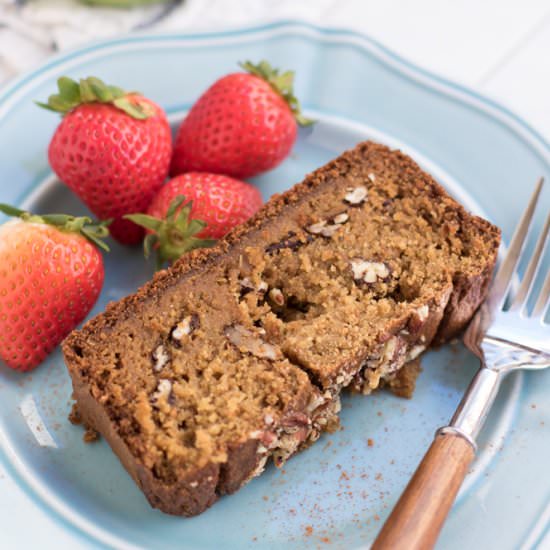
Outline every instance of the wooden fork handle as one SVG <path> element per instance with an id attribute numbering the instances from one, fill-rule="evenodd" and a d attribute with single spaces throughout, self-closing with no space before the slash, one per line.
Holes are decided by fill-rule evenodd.
<path id="1" fill-rule="evenodd" d="M 475 454 L 472 444 L 459 434 L 447 432 L 436 436 L 433 442 L 372 546 L 372 550 L 421 550 L 433 548 L 445 519 L 453 503 Z"/>

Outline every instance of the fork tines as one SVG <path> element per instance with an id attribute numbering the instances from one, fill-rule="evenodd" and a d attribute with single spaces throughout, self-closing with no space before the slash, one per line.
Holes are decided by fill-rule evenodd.
<path id="1" fill-rule="evenodd" d="M 528 205 L 515 231 L 506 256 L 497 273 L 488 298 L 489 304 L 496 309 L 503 309 L 510 286 L 525 247 L 532 223 L 537 204 L 543 187 L 544 181 L 542 177 L 538 182 Z M 531 258 L 526 269 L 523 279 L 510 307 L 510 311 L 525 310 L 536 280 L 537 275 L 543 264 L 544 253 L 549 240 L 550 228 L 550 212 L 547 217 Z M 543 284 L 530 317 L 537 317 L 544 318 L 550 303 L 550 270 Z"/>

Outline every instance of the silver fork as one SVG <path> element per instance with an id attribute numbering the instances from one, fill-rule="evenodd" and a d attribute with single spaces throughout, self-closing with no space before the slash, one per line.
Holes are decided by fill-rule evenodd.
<path id="1" fill-rule="evenodd" d="M 550 306 L 550 270 L 546 276 L 538 295 L 532 295 L 538 272 L 541 268 L 550 230 L 550 213 L 547 218 L 521 282 L 509 308 L 505 308 L 507 297 L 525 246 L 543 184 L 542 178 L 537 184 L 528 206 L 516 229 L 506 256 L 495 277 L 487 299 L 474 317 L 464 335 L 464 343 L 480 360 L 481 364 L 448 426 L 438 429 L 433 442 L 375 541 L 372 549 L 411 550 L 432 548 L 476 452 L 476 439 L 495 399 L 502 380 L 508 373 L 518 369 L 541 369 L 550 367 L 550 326 L 544 320 Z M 530 298 L 536 301 L 532 311 L 527 311 Z"/>

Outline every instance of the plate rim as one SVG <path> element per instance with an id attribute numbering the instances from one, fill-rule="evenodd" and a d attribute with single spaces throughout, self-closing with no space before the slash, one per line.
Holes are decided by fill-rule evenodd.
<path id="1" fill-rule="evenodd" d="M 296 19 L 285 19 L 263 24 L 246 26 L 217 31 L 165 33 L 142 33 L 113 39 L 93 41 L 81 47 L 69 50 L 51 57 L 44 63 L 22 74 L 0 89 L 0 125 L 19 96 L 42 79 L 50 78 L 53 71 L 58 72 L 63 65 L 72 62 L 78 62 L 93 54 L 100 55 L 107 52 L 141 46 L 145 43 L 155 44 L 159 47 L 172 42 L 180 46 L 186 43 L 192 48 L 194 44 L 212 45 L 230 40 L 253 40 L 267 36 L 276 36 L 292 33 L 308 36 L 323 42 L 354 44 L 386 66 L 429 89 L 469 107 L 499 122 L 518 137 L 550 167 L 550 143 L 534 128 L 521 117 L 497 101 L 466 86 L 440 76 L 407 60 L 366 35 L 358 32 L 336 27 L 320 26 Z M 74 532 L 97 544 L 107 542 L 101 538 L 92 537 L 90 532 L 76 523 L 72 523 L 58 510 L 50 511 Z M 6 449 L 0 449 L 0 458 L 6 465 L 8 474 L 14 474 L 11 460 L 6 460 Z M 544 538 L 550 523 L 546 526 L 535 530 Z M 135 547 L 125 541 L 125 547 Z M 111 542 L 120 542 L 116 537 Z"/>
<path id="2" fill-rule="evenodd" d="M 310 35 L 320 39 L 352 43 L 366 50 L 385 65 L 390 66 L 409 78 L 434 90 L 451 97 L 485 114 L 497 119 L 534 148 L 546 163 L 550 165 L 550 143 L 543 135 L 524 119 L 500 102 L 466 85 L 441 76 L 410 61 L 380 43 L 366 34 L 336 26 L 322 26 L 298 19 L 282 19 L 258 25 L 250 25 L 235 27 L 223 30 L 190 32 L 146 32 L 103 40 L 94 40 L 83 46 L 66 50 L 51 57 L 45 62 L 23 73 L 0 88 L 0 123 L 9 110 L 10 104 L 24 88 L 57 67 L 71 60 L 81 58 L 100 51 L 135 45 L 140 45 L 144 42 L 200 42 L 205 43 L 230 39 L 238 40 L 268 33 L 273 35 L 287 33 L 292 30 Z"/>

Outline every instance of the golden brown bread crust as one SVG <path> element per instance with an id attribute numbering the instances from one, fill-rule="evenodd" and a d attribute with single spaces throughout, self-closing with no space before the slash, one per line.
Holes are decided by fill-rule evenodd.
<path id="1" fill-rule="evenodd" d="M 443 318 L 439 326 L 438 331 L 434 339 L 434 344 L 441 344 L 449 340 L 457 335 L 462 331 L 486 296 L 488 291 L 497 258 L 495 253 L 492 258 L 488 258 L 487 264 L 483 272 L 478 275 L 469 277 L 464 275 L 457 276 L 453 282 L 453 289 L 445 310 Z M 473 222 L 482 224 L 485 229 L 490 230 L 494 226 L 486 227 L 487 222 L 477 217 Z"/>
<path id="2" fill-rule="evenodd" d="M 78 406 L 79 412 L 85 424 L 97 431 L 105 438 L 127 471 L 143 492 L 152 506 L 174 515 L 193 516 L 203 511 L 214 503 L 219 498 L 216 489 L 219 481 L 220 471 L 220 464 L 210 464 L 200 470 L 193 473 L 192 480 L 185 478 L 179 479 L 176 484 L 166 485 L 154 475 L 153 471 L 142 464 L 131 453 L 127 445 L 119 435 L 115 425 L 108 416 L 105 409 L 90 393 L 89 388 L 80 377 L 71 371 L 73 386 L 73 396 Z M 196 487 L 190 487 L 190 481 L 198 483 Z"/>
<path id="3" fill-rule="evenodd" d="M 297 203 L 314 190 L 346 174 L 354 164 L 363 162 L 365 158 L 382 166 L 393 163 L 399 165 L 399 177 L 431 196 L 434 201 L 443 201 L 459 215 L 465 228 L 470 226 L 491 236 L 494 242 L 493 253 L 488 253 L 486 265 L 482 272 L 473 275 L 457 274 L 449 291 L 441 294 L 442 302 L 431 306 L 429 316 L 417 327 L 404 327 L 398 321 L 388 328 L 388 339 L 408 328 L 408 335 L 401 337 L 409 345 L 416 344 L 421 336 L 429 343 L 437 330 L 436 341 L 442 342 L 458 333 L 468 321 L 485 296 L 494 266 L 499 239 L 499 230 L 484 220 L 470 215 L 407 156 L 374 143 L 366 142 L 347 152 L 325 166 L 306 177 L 304 181 L 283 194 L 274 197 L 249 221 L 234 230 L 213 248 L 197 250 L 185 256 L 169 269 L 157 273 L 152 281 L 130 296 L 108 306 L 105 313 L 89 321 L 84 328 L 68 337 L 63 346 L 65 357 L 73 382 L 74 394 L 85 422 L 102 433 L 131 475 L 145 493 L 150 503 L 166 512 L 179 515 L 195 515 L 213 503 L 219 495 L 236 491 L 258 465 L 257 451 L 258 441 L 250 438 L 230 448 L 227 461 L 222 464 L 211 464 L 193 473 L 192 482 L 197 484 L 191 488 L 188 479 L 178 479 L 176 483 L 165 484 L 133 456 L 98 400 L 93 397 L 80 370 L 80 359 L 77 352 L 79 345 L 87 335 L 115 326 L 122 318 L 131 317 L 144 301 L 160 295 L 182 277 L 207 270 L 231 255 L 233 247 L 253 232 L 261 236 L 265 225 L 278 216 L 284 217 L 286 208 Z M 365 357 L 358 357 L 348 365 L 349 372 L 356 372 Z M 411 376 L 406 384 L 409 389 Z"/>

